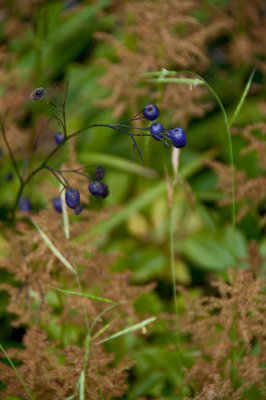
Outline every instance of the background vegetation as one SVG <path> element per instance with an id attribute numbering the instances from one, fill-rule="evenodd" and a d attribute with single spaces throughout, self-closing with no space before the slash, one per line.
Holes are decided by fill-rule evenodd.
<path id="1" fill-rule="evenodd" d="M 1 2 L 0 57 L 0 112 L 2 117 L 9 108 L 6 124 L 8 139 L 21 172 L 28 160 L 30 172 L 55 147 L 54 134 L 60 128 L 50 119 L 52 110 L 46 98 L 35 103 L 30 100 L 30 93 L 37 87 L 43 87 L 53 94 L 61 96 L 69 79 L 70 84 L 67 100 L 67 129 L 69 133 L 94 123 L 118 123 L 141 111 L 145 104 L 154 103 L 160 107 L 160 121 L 167 129 L 178 125 L 187 131 L 187 147 L 171 155 L 161 143 L 150 138 L 138 139 L 145 160 L 142 167 L 138 157 L 131 163 L 131 144 L 128 137 L 105 128 L 94 128 L 68 142 L 49 163 L 55 168 L 73 169 L 89 165 L 103 165 L 111 194 L 104 200 L 94 199 L 89 195 L 86 180 L 69 173 L 70 184 L 79 190 L 84 210 L 80 216 L 57 214 L 50 200 L 61 192 L 59 184 L 48 171 L 40 171 L 25 189 L 24 195 L 30 198 L 34 209 L 29 213 L 18 211 L 15 224 L 9 219 L 19 184 L 2 135 L 0 139 L 0 227 L 0 344 L 0 399 L 162 399 L 166 400 L 197 399 L 264 399 L 263 362 L 265 358 L 265 305 L 263 269 L 266 255 L 265 220 L 265 134 L 266 130 L 265 75 L 266 24 L 264 0 L 179 0 L 129 1 L 101 0 L 79 1 L 7 0 Z M 232 204 L 232 168 L 225 120 L 216 98 L 206 85 L 182 83 L 175 78 L 195 78 L 184 70 L 200 74 L 217 93 L 225 109 L 231 129 L 235 178 L 235 203 Z M 41 132 L 43 141 L 29 162 L 36 138 Z M 235 114 L 239 101 L 245 95 L 245 101 Z M 236 228 L 231 214 L 235 204 Z M 149 126 L 141 121 L 135 126 Z M 177 71 L 173 76 L 166 71 Z"/>

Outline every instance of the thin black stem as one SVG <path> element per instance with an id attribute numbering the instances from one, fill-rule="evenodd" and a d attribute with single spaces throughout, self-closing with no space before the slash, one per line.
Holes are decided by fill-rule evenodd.
<path id="1" fill-rule="evenodd" d="M 7 139 L 5 126 L 5 122 L 8 110 L 7 110 L 1 122 L 1 128 L 3 136 L 4 141 L 7 148 L 13 165 L 19 180 L 22 184 L 23 180 L 18 168 L 13 152 L 11 148 Z"/>

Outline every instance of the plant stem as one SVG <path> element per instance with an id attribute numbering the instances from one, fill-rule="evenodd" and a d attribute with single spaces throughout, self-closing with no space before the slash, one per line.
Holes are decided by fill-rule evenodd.
<path id="1" fill-rule="evenodd" d="M 13 165 L 16 173 L 21 183 L 22 183 L 22 177 L 20 173 L 14 156 L 11 148 L 7 139 L 5 127 L 5 121 L 7 113 L 6 113 L 1 123 L 1 128 L 3 136 L 4 141 L 8 150 L 8 152 L 9 154 Z"/>

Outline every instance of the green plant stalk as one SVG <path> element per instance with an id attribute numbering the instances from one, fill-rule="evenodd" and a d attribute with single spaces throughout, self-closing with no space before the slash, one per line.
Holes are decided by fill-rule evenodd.
<path id="1" fill-rule="evenodd" d="M 170 217 L 169 226 L 170 252 L 171 268 L 172 290 L 173 291 L 174 305 L 176 317 L 176 337 L 175 344 L 177 352 L 177 364 L 178 370 L 180 374 L 180 387 L 182 393 L 183 374 L 182 369 L 181 351 L 180 346 L 180 338 L 178 318 L 177 298 L 176 287 L 176 272 L 175 268 L 174 247 L 174 228 L 173 211 L 173 207 L 171 207 L 169 211 L 169 219 Z M 172 185 L 173 191 L 174 193 L 174 185 Z"/>
<path id="2" fill-rule="evenodd" d="M 0 343 L 0 348 L 4 354 L 8 361 L 11 366 L 16 374 L 19 380 L 24 388 L 30 399 L 30 400 L 34 400 L 34 399 L 27 387 L 24 381 L 14 364 L 10 358 L 1 344 Z"/>
<path id="3" fill-rule="evenodd" d="M 222 112 L 225 124 L 229 147 L 229 152 L 231 168 L 232 188 L 232 214 L 233 238 L 234 244 L 236 239 L 235 214 L 235 182 L 234 161 L 232 141 L 231 137 L 230 128 L 235 120 L 243 104 L 246 97 L 256 70 L 254 69 L 251 74 L 244 91 L 229 122 L 226 112 L 222 103 L 219 97 L 211 86 L 200 76 L 194 72 L 186 71 L 178 72 L 181 73 L 192 74 L 202 81 L 207 87 L 210 91 L 216 100 Z M 236 344 L 238 339 L 237 322 L 237 314 L 236 304 L 233 305 L 233 323 L 232 327 L 233 331 L 233 339 L 232 358 L 231 356 L 232 362 L 231 379 L 235 387 L 237 384 L 237 370 L 236 366 L 237 356 L 237 351 Z M 156 76 L 160 77 L 154 80 L 161 82 L 190 83 L 185 81 L 181 82 L 181 79 L 177 78 L 161 78 L 160 73 L 152 73 L 150 74 L 146 74 L 146 76 Z M 236 276 L 236 249 L 233 245 L 234 251 L 233 255 L 234 263 L 234 281 Z M 171 71 L 163 71 L 165 75 L 175 75 L 178 73 Z M 174 274 L 172 278 L 174 282 Z M 172 253 L 171 256 L 172 259 Z"/>

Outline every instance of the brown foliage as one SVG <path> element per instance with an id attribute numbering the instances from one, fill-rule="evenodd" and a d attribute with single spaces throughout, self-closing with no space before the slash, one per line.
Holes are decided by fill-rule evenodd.
<path id="1" fill-rule="evenodd" d="M 228 282 L 220 279 L 213 283 L 217 290 L 217 296 L 200 297 L 193 301 L 190 297 L 185 294 L 187 300 L 186 305 L 186 313 L 181 318 L 180 325 L 182 332 L 190 334 L 192 342 L 200 352 L 193 366 L 186 376 L 186 380 L 193 388 L 195 392 L 195 399 L 201 400 L 206 399 L 214 400 L 218 398 L 229 399 L 241 399 L 244 392 L 255 384 L 259 387 L 261 391 L 265 390 L 263 383 L 264 370 L 263 372 L 262 362 L 265 357 L 265 297 L 263 290 L 266 279 L 253 277 L 252 273 L 242 270 L 228 270 Z M 254 343 L 260 344 L 259 354 L 253 356 L 252 351 Z"/>
<path id="2" fill-rule="evenodd" d="M 7 258 L 1 261 L 1 267 L 14 275 L 16 286 L 8 285 L 1 285 L 1 289 L 7 290 L 10 296 L 8 311 L 17 317 L 12 323 L 17 326 L 25 325 L 29 326 L 23 339 L 24 350 L 8 350 L 9 356 L 18 358 L 23 364 L 17 368 L 29 389 L 39 398 L 60 399 L 73 394 L 82 369 L 85 354 L 84 343 L 86 331 L 86 319 L 83 313 L 87 314 L 92 336 L 107 326 L 103 335 L 91 343 L 90 361 L 85 376 L 85 391 L 87 398 L 99 399 L 101 390 L 106 399 L 121 396 L 127 388 L 125 371 L 133 364 L 127 360 L 121 361 L 118 366 L 109 364 L 114 361 L 114 355 L 106 353 L 98 341 L 127 326 L 139 322 L 139 318 L 135 312 L 133 302 L 138 296 L 153 286 L 134 287 L 129 284 L 129 273 L 118 274 L 110 272 L 109 266 L 118 255 L 101 253 L 93 248 L 87 240 L 79 243 L 74 240 L 66 241 L 58 216 L 51 218 L 51 212 L 43 212 L 33 218 L 51 239 L 56 247 L 78 272 L 80 284 L 76 280 L 74 274 L 63 265 L 49 249 L 38 233 L 25 223 L 20 223 L 16 226 L 20 231 L 19 236 L 8 231 Z M 56 324 L 62 327 L 67 323 L 79 329 L 82 338 L 81 348 L 76 344 L 64 348 L 62 343 L 54 343 L 48 340 L 44 325 L 51 323 L 51 314 Z M 1 380 L 8 386 L 3 394 L 25 394 L 24 390 L 11 368 L 5 364 L 0 363 Z M 107 312 L 108 304 L 73 295 L 66 295 L 56 291 L 55 287 L 76 291 L 89 292 L 120 303 Z M 53 292 L 59 302 L 60 314 L 47 300 L 47 296 Z M 84 222 L 88 228 L 95 223 L 93 212 L 84 213 Z M 74 227 L 77 236 L 84 225 L 77 222 Z M 63 364 L 59 359 L 60 355 L 65 357 Z"/>

